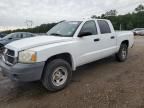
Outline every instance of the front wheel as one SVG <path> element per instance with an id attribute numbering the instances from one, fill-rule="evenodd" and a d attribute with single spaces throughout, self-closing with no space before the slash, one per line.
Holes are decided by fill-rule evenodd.
<path id="1" fill-rule="evenodd" d="M 124 44 L 121 44 L 119 51 L 116 55 L 116 59 L 120 62 L 124 62 L 127 58 L 128 52 L 128 48 L 127 44 L 123 43 Z"/>
<path id="2" fill-rule="evenodd" d="M 67 86 L 70 81 L 72 76 L 72 72 L 71 67 L 69 63 L 62 59 L 56 59 L 47 64 L 42 77 L 42 83 L 44 87 L 50 91 L 57 91 L 62 89 Z"/>

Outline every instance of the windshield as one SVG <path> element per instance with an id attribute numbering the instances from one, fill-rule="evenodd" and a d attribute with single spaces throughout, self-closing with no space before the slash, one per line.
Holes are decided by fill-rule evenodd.
<path id="1" fill-rule="evenodd" d="M 77 29 L 81 23 L 81 21 L 66 21 L 62 22 L 58 24 L 51 29 L 46 33 L 49 35 L 59 36 L 66 37 L 72 37 Z"/>

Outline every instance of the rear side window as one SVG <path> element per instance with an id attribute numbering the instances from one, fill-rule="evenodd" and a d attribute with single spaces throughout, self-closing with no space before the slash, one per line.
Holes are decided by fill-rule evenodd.
<path id="1" fill-rule="evenodd" d="M 92 34 L 92 35 L 96 35 L 97 34 L 97 30 L 96 25 L 94 21 L 87 21 L 83 26 L 80 32 L 80 33 L 84 32 L 88 32 Z"/>
<path id="2" fill-rule="evenodd" d="M 23 38 L 23 34 L 21 33 L 19 38 Z"/>
<path id="3" fill-rule="evenodd" d="M 111 31 L 109 25 L 106 21 L 102 20 L 98 20 L 98 26 L 99 24 L 101 34 L 111 33 Z"/>
<path id="4" fill-rule="evenodd" d="M 23 33 L 23 38 L 29 37 L 28 36 L 28 34 L 27 33 Z"/>
<path id="5" fill-rule="evenodd" d="M 19 33 L 17 34 L 16 34 L 12 37 L 15 38 L 21 38 L 23 35 Z"/>

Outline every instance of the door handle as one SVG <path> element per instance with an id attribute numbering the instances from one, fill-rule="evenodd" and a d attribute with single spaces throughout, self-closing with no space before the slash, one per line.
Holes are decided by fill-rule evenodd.
<path id="1" fill-rule="evenodd" d="M 94 42 L 100 41 L 100 39 L 98 38 L 93 40 L 95 41 Z"/>
<path id="2" fill-rule="evenodd" d="M 111 36 L 111 39 L 115 39 L 115 36 Z"/>

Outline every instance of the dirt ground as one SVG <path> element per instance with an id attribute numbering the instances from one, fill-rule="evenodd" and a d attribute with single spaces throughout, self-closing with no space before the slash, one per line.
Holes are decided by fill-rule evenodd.
<path id="1" fill-rule="evenodd" d="M 133 49 L 130 49 L 128 59 L 126 62 L 122 63 L 117 62 L 114 57 L 110 57 L 81 67 L 75 72 L 73 74 L 73 78 L 71 84 L 65 89 L 61 91 L 53 93 L 46 90 L 42 87 L 40 82 L 26 83 L 20 83 L 12 82 L 6 78 L 5 78 L 0 75 L 0 108 L 144 108 L 144 37 L 136 37 L 135 41 L 135 45 Z"/>

